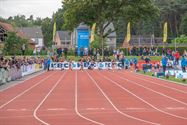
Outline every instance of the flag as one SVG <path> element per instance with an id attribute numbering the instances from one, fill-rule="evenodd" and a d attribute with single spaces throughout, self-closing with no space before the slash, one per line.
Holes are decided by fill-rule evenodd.
<path id="1" fill-rule="evenodd" d="M 94 41 L 95 34 L 96 24 L 95 22 L 92 26 L 91 33 L 90 43 Z"/>
<path id="2" fill-rule="evenodd" d="M 56 20 L 54 19 L 53 32 L 53 43 L 55 41 L 56 31 Z"/>
<path id="3" fill-rule="evenodd" d="M 168 33 L 166 32 L 168 32 L 167 29 L 168 31 L 167 27 L 167 23 L 166 21 L 164 25 L 163 36 L 163 42 L 167 42 Z"/>
<path id="4" fill-rule="evenodd" d="M 131 38 L 131 33 L 130 26 L 130 22 L 128 22 L 127 29 L 127 41 L 126 41 L 128 44 Z"/>

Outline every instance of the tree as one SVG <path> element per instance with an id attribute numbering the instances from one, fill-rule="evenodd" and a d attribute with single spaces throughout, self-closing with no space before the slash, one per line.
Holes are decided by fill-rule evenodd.
<path id="1" fill-rule="evenodd" d="M 102 45 L 102 55 L 104 54 L 103 51 L 104 39 L 111 33 L 117 30 L 119 27 L 115 25 L 116 26 L 114 30 L 108 30 L 106 33 L 105 30 L 110 23 L 113 23 L 118 24 L 119 18 L 122 17 L 128 22 L 129 21 L 134 22 L 140 19 L 148 19 L 152 18 L 156 15 L 158 14 L 158 8 L 156 8 L 153 4 L 151 0 L 130 0 L 132 1 L 126 0 L 77 0 L 79 1 L 71 0 L 63 0 L 64 16 L 64 27 L 70 30 L 72 30 L 76 27 L 81 23 L 83 22 L 88 25 L 90 26 L 94 23 L 98 24 L 97 25 L 96 30 L 97 28 L 97 34 L 99 35 Z"/>
<path id="2" fill-rule="evenodd" d="M 51 19 L 47 17 L 48 18 L 43 19 L 41 26 L 42 24 L 42 30 L 44 38 L 44 42 L 45 46 L 50 47 L 52 44 L 52 34 L 53 28 L 52 30 L 53 24 L 53 23 Z"/>
<path id="3" fill-rule="evenodd" d="M 28 41 L 25 39 L 20 38 L 22 37 L 17 36 L 15 32 L 8 32 L 8 33 L 7 37 L 5 41 L 4 50 L 3 50 L 5 54 L 10 55 L 21 54 L 21 48 L 24 43 L 27 47 L 27 45 Z"/>
<path id="4" fill-rule="evenodd" d="M 182 34 L 186 34 L 187 36 L 187 12 L 183 15 L 182 20 L 180 26 L 180 31 Z"/>
<path id="5" fill-rule="evenodd" d="M 185 35 L 180 35 L 182 36 L 175 38 L 176 39 L 172 40 L 172 43 L 176 43 L 174 42 L 178 43 L 182 43 L 187 44 L 187 36 Z"/>

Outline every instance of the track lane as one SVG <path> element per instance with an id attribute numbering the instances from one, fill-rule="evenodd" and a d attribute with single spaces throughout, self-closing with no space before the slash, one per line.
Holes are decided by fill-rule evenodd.
<path id="1" fill-rule="evenodd" d="M 186 94 L 187 92 L 187 85 L 183 84 L 180 84 L 168 81 L 156 78 L 149 76 L 147 76 L 145 75 L 132 72 L 126 71 L 130 73 L 128 74 L 131 74 L 135 76 L 145 80 L 146 81 L 150 81 L 151 79 L 151 82 L 153 78 L 155 80 L 153 81 L 161 85 L 162 86 L 169 86 L 171 88 L 177 89 L 176 92 L 177 90 L 181 91 L 181 92 Z"/>
<path id="2" fill-rule="evenodd" d="M 132 125 L 137 124 L 137 123 L 141 125 L 141 124 L 145 124 L 144 122 L 140 122 L 130 118 L 122 115 L 118 112 L 116 111 L 111 102 L 108 101 L 101 91 L 102 90 L 99 90 L 94 81 L 93 81 L 91 76 L 87 75 L 87 73 L 83 72 L 79 72 L 78 75 L 78 108 L 80 113 L 90 118 L 105 124 L 106 125 L 115 125 L 115 124 L 119 125 L 123 125 L 128 123 Z"/>
<path id="3" fill-rule="evenodd" d="M 108 91 L 108 93 L 118 107 L 125 112 L 126 112 L 131 115 L 139 118 L 143 118 L 147 120 L 152 120 L 150 121 L 161 123 L 165 125 L 177 124 L 186 124 L 186 121 L 187 120 L 176 117 L 170 116 L 172 115 L 167 115 L 164 113 L 157 110 L 156 109 L 158 108 L 153 108 L 153 105 L 159 101 L 160 103 L 160 99 L 158 97 L 151 93 L 149 93 L 144 90 L 140 89 L 140 87 L 135 86 L 127 81 L 122 80 L 118 78 L 114 75 L 115 73 L 112 75 L 111 74 L 107 76 L 107 71 L 103 71 L 99 72 L 98 71 L 94 71 L 94 72 L 92 75 L 96 77 L 96 79 L 100 82 L 104 89 L 106 89 L 106 93 Z M 128 93 L 129 94 L 128 96 L 124 96 Z M 107 77 L 107 80 L 105 77 L 106 75 Z M 119 84 L 119 86 L 118 86 L 115 84 Z M 107 83 L 108 84 L 103 84 L 103 83 Z M 149 99 L 149 101 L 146 100 Z M 149 104 L 154 104 L 152 105 Z"/>
<path id="4" fill-rule="evenodd" d="M 119 108 L 117 103 L 116 102 L 117 99 L 117 102 L 122 102 L 124 107 L 126 108 L 126 107 L 138 105 L 139 107 L 137 108 L 142 108 L 142 105 L 138 104 L 135 102 L 133 102 L 133 98 L 132 100 L 130 96 L 128 93 L 123 94 L 125 93 L 118 88 L 119 87 L 114 86 L 110 86 L 111 84 L 109 83 L 108 85 L 108 81 L 104 80 L 102 76 L 95 73 L 94 72 L 96 71 L 89 71 L 88 73 L 89 77 L 90 77 L 97 87 L 105 97 L 110 104 L 111 104 L 115 111 L 117 111 L 125 121 L 119 122 L 118 120 L 114 121 L 116 122 L 115 124 L 119 124 L 123 125 L 126 124 L 130 125 L 139 124 L 159 125 L 159 122 L 155 122 L 144 119 L 146 118 L 141 118 L 138 116 L 132 115 L 125 111 L 124 112 L 124 108 Z M 123 101 L 124 99 L 129 100 L 127 101 Z M 117 88 L 118 90 L 114 89 Z M 115 101 L 114 99 L 115 97 Z M 113 124 L 115 123 L 111 124 L 113 125 Z M 148 106 L 147 107 L 148 109 Z M 114 115 L 113 116 L 114 118 Z M 126 119 L 128 120 L 125 120 Z"/>
<path id="5" fill-rule="evenodd" d="M 32 113 L 38 104 L 41 100 L 52 87 L 56 82 L 58 79 L 60 75 L 61 77 L 62 72 L 53 72 L 52 75 L 43 81 L 35 87 L 26 92 L 18 97 L 10 103 L 5 106 L 1 109 L 0 110 L 0 122 L 4 124 L 2 125 L 17 125 L 24 124 L 37 125 L 41 124 L 36 120 L 32 114 Z"/>
<path id="6" fill-rule="evenodd" d="M 112 74 L 119 78 L 120 79 L 127 82 L 128 83 L 129 83 L 135 87 L 137 87 L 138 92 L 142 89 L 142 91 L 147 92 L 149 96 L 150 95 L 156 98 L 157 99 L 148 98 L 150 99 L 146 98 L 147 102 L 153 103 L 157 108 L 158 106 L 158 109 L 166 110 L 167 113 L 170 113 L 177 116 L 182 117 L 184 118 L 182 119 L 187 119 L 187 104 L 184 102 L 180 101 L 176 99 L 171 96 L 168 96 L 162 93 L 156 91 L 141 84 L 145 84 L 142 82 L 136 81 L 136 79 L 130 79 L 129 77 L 127 78 L 122 77 L 116 74 Z M 145 95 L 142 95 L 143 93 L 137 93 L 143 96 Z M 109 78 L 112 75 L 111 72 Z M 187 98 L 185 97 L 187 96 L 183 97 L 181 98 Z M 125 85 L 124 83 L 123 85 Z"/>
<path id="7" fill-rule="evenodd" d="M 39 75 L 35 77 L 33 77 L 30 79 L 24 81 L 14 86 L 4 90 L 0 91 L 0 110 L 2 107 L 2 105 L 15 97 L 15 95 L 17 95 L 21 93 L 27 89 L 31 88 L 33 86 L 44 79 L 52 74 L 52 72 L 46 72 L 44 73 Z"/>
<path id="8" fill-rule="evenodd" d="M 125 78 L 134 79 L 132 80 L 138 83 L 142 83 L 140 84 L 142 85 L 149 88 L 161 93 L 168 96 L 178 100 L 182 102 L 187 105 L 187 90 L 186 92 L 182 91 L 178 91 L 171 88 L 170 89 L 170 85 L 168 83 L 167 87 L 160 85 L 160 83 L 155 82 L 155 79 L 154 78 L 147 80 L 146 80 L 142 78 L 140 77 L 142 76 L 136 77 L 138 76 L 133 76 L 136 74 L 132 74 L 128 72 L 123 72 L 117 71 L 119 72 L 115 72 L 119 75 L 124 77 Z M 187 88 L 187 86 L 183 86 L 183 88 Z"/>
<path id="9" fill-rule="evenodd" d="M 38 110 L 37 112 L 37 116 L 48 125 L 63 125 L 61 124 L 70 125 L 74 125 L 78 124 L 83 125 L 95 125 L 95 123 L 93 123 L 86 119 L 81 117 L 77 109 L 77 112 L 76 109 L 76 104 L 75 100 L 76 96 L 75 93 L 76 71 L 67 71 L 67 73 L 63 79 L 64 80 L 61 80 L 59 84 L 54 90 L 47 98 L 45 101 Z"/>

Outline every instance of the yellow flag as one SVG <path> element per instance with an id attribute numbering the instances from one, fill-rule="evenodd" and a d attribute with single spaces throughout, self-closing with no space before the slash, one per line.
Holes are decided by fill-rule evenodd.
<path id="1" fill-rule="evenodd" d="M 128 22 L 127 29 L 127 42 L 128 44 L 131 38 L 131 33 L 130 26 L 130 22 Z"/>
<path id="2" fill-rule="evenodd" d="M 96 24 L 95 22 L 92 26 L 91 33 L 90 43 L 94 41 L 95 34 Z"/>
<path id="3" fill-rule="evenodd" d="M 55 41 L 56 31 L 56 20 L 54 20 L 53 31 L 53 43 Z"/>
<path id="4" fill-rule="evenodd" d="M 168 31 L 167 27 L 167 23 L 166 21 L 164 25 L 163 36 L 163 42 L 167 42 L 168 33 L 166 32 L 168 32 L 167 29 Z"/>

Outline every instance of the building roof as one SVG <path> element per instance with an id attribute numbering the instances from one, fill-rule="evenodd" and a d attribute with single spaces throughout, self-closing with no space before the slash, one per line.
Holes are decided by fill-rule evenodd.
<path id="1" fill-rule="evenodd" d="M 43 36 L 42 32 L 41 27 L 23 27 L 21 28 L 17 28 L 17 29 L 28 37 L 31 38 L 43 38 Z"/>
<path id="2" fill-rule="evenodd" d="M 69 31 L 57 31 L 58 36 L 59 34 L 60 40 L 71 40 L 71 32 Z"/>
<path id="3" fill-rule="evenodd" d="M 35 44 L 35 42 L 30 39 L 25 35 L 21 32 L 15 28 L 10 24 L 6 23 L 0 21 L 0 26 L 6 30 L 6 31 L 10 32 L 14 32 L 20 37 L 24 39 L 28 39 L 28 42 L 31 44 Z"/>
<path id="4" fill-rule="evenodd" d="M 15 32 L 15 30 L 11 24 L 5 23 L 0 21 L 0 26 L 4 28 L 6 30 L 11 32 Z"/>
<path id="5" fill-rule="evenodd" d="M 113 31 L 114 30 L 114 26 L 113 23 L 110 23 L 105 29 L 104 33 L 105 35 L 108 31 L 109 33 L 109 30 Z M 111 38 L 115 38 L 116 36 L 116 32 L 115 31 L 111 33 L 106 37 Z M 106 25 L 106 24 L 105 23 L 105 25 Z"/>
<path id="6" fill-rule="evenodd" d="M 90 28 L 85 24 L 81 23 L 77 28 L 77 30 L 81 30 L 88 29 Z"/>

